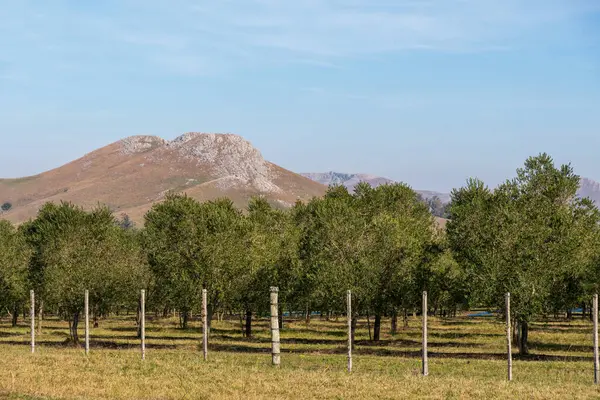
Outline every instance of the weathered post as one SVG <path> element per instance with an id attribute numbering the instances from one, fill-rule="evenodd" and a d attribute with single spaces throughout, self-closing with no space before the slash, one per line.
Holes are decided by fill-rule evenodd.
<path id="1" fill-rule="evenodd" d="M 594 356 L 594 382 L 597 386 L 599 382 L 599 360 L 598 337 L 598 294 L 593 295 L 593 334 Z"/>
<path id="2" fill-rule="evenodd" d="M 427 297 L 427 292 L 425 291 L 423 292 L 422 315 L 422 376 L 428 376 L 429 372 L 428 367 L 428 345 L 427 341 L 428 337 L 427 326 L 428 312 Z"/>
<path id="3" fill-rule="evenodd" d="M 348 339 L 348 353 L 347 366 L 348 372 L 352 372 L 353 363 L 352 362 L 352 297 L 351 292 L 349 289 L 347 292 L 347 317 Z"/>
<path id="4" fill-rule="evenodd" d="M 31 354 L 35 353 L 35 295 L 34 290 L 30 290 L 30 302 L 31 302 L 30 306 L 31 328 Z"/>
<path id="5" fill-rule="evenodd" d="M 510 299 L 510 293 L 506 293 L 506 330 L 507 346 L 508 368 L 508 381 L 512 381 L 512 349 L 511 336 L 512 338 L 511 331 L 512 333 L 511 324 Z"/>
<path id="6" fill-rule="evenodd" d="M 272 364 L 277 367 L 281 366 L 280 365 L 280 337 L 279 328 L 278 305 L 278 287 L 270 287 L 270 297 L 271 319 L 272 346 Z"/>
<path id="7" fill-rule="evenodd" d="M 89 355 L 90 344 L 89 319 L 89 291 L 85 290 L 84 306 L 85 316 L 85 355 Z"/>
<path id="8" fill-rule="evenodd" d="M 203 353 L 204 361 L 207 361 L 208 357 L 208 324 L 207 301 L 207 290 L 203 288 L 202 295 L 202 310 L 203 332 Z"/>
<path id="9" fill-rule="evenodd" d="M 145 360 L 145 290 L 141 290 L 140 312 L 141 337 L 141 344 L 142 360 Z"/>

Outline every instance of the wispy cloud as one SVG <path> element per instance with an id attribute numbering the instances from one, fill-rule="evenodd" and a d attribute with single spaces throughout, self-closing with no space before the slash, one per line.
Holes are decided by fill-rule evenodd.
<path id="1" fill-rule="evenodd" d="M 596 0 L 308 0 L 299 1 L 279 0 L 223 0 L 199 3 L 191 0 L 129 0 L 86 3 L 29 1 L 9 2 L 0 10 L 0 48 L 13 64 L 26 63 L 44 57 L 49 64 L 76 60 L 82 66 L 107 59 L 154 66 L 159 69 L 177 74 L 192 75 L 257 65 L 295 62 L 318 67 L 336 67 L 342 59 L 410 51 L 452 52 L 504 50 L 525 45 L 527 37 L 541 38 L 561 26 L 561 32 L 577 35 L 574 22 L 580 16 L 600 6 Z"/>

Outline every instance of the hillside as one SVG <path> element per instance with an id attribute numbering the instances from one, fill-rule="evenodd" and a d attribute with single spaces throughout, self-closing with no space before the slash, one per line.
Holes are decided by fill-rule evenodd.
<path id="1" fill-rule="evenodd" d="M 596 206 L 600 207 L 600 183 L 590 179 L 586 178 L 581 178 L 580 188 L 577 194 L 581 197 L 587 197 L 595 202 Z"/>
<path id="2" fill-rule="evenodd" d="M 302 175 L 322 184 L 327 186 L 337 184 L 345 186 L 349 191 L 353 191 L 356 185 L 361 182 L 369 183 L 372 187 L 376 187 L 380 185 L 394 182 L 393 180 L 386 178 L 374 175 L 358 173 L 354 174 L 343 173 L 330 171 L 331 172 L 319 173 L 302 173 Z M 443 203 L 448 203 L 450 200 L 450 194 L 426 190 L 415 190 L 425 199 L 430 199 L 437 196 Z"/>
<path id="3" fill-rule="evenodd" d="M 225 196 L 231 198 L 238 206 L 243 207 L 251 196 L 262 195 L 274 204 L 289 208 L 297 199 L 306 200 L 325 193 L 325 186 L 266 161 L 258 150 L 240 136 L 229 134 L 186 133 L 170 142 L 153 136 L 133 136 L 99 149 L 59 168 L 34 176 L 17 179 L 0 179 L 0 205 L 7 203 L 12 207 L 1 216 L 15 223 L 22 222 L 36 215 L 38 209 L 46 202 L 69 201 L 90 208 L 100 203 L 107 205 L 117 213 L 127 213 L 135 222 L 142 223 L 145 212 L 156 202 L 161 200 L 169 190 L 184 192 L 198 200 L 207 200 Z"/>
<path id="4" fill-rule="evenodd" d="M 373 187 L 383 184 L 395 182 L 386 178 L 374 175 L 358 173 L 354 174 L 335 172 L 327 172 L 325 173 L 303 173 L 302 175 L 322 184 L 328 186 L 334 184 L 342 184 L 352 192 L 357 184 L 362 181 L 369 183 Z M 600 206 L 600 183 L 588 178 L 581 178 L 580 188 L 578 192 L 578 196 L 583 197 L 587 197 L 594 201 L 597 206 Z M 426 190 L 415 190 L 425 199 L 430 199 L 437 196 L 444 204 L 450 202 L 450 194 Z"/>

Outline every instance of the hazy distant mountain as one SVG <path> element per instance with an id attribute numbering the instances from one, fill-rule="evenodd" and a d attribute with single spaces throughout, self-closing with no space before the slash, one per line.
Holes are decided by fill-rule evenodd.
<path id="1" fill-rule="evenodd" d="M 356 174 L 343 173 L 330 171 L 331 172 L 319 173 L 302 173 L 302 175 L 315 181 L 328 186 L 330 185 L 339 184 L 345 186 L 348 190 L 353 191 L 355 186 L 360 182 L 364 182 L 368 183 L 373 187 L 394 182 L 396 182 L 390 179 L 374 175 L 358 173 Z M 444 193 L 426 190 L 416 190 L 424 199 L 430 199 L 437 196 L 443 203 L 448 203 L 450 200 L 450 196 L 448 193 Z"/>
<path id="2" fill-rule="evenodd" d="M 364 181 L 375 187 L 383 184 L 395 182 L 386 178 L 368 174 L 353 174 L 334 172 L 327 172 L 325 173 L 302 173 L 302 175 L 325 185 L 338 184 L 342 184 L 351 191 L 359 182 Z M 594 201 L 597 206 L 600 207 L 600 183 L 587 178 L 581 178 L 581 186 L 578 192 L 578 196 L 583 197 L 587 197 Z M 450 194 L 433 191 L 423 190 L 416 190 L 424 199 L 430 199 L 436 196 L 444 203 L 450 202 Z"/>
<path id="3" fill-rule="evenodd" d="M 587 178 L 581 178 L 581 184 L 578 193 L 579 197 L 587 197 L 595 202 L 596 206 L 600 207 L 600 183 Z"/>

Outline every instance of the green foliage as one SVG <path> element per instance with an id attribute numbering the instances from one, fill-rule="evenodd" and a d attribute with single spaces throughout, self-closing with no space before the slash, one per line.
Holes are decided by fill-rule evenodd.
<path id="1" fill-rule="evenodd" d="M 121 216 L 120 220 L 117 221 L 118 226 L 125 230 L 133 229 L 135 228 L 135 224 L 130 218 L 128 214 L 124 213 Z"/>
<path id="2" fill-rule="evenodd" d="M 353 194 L 341 186 L 331 186 L 323 197 L 295 205 L 291 210 L 277 209 L 261 196 L 250 200 L 246 211 L 237 210 L 231 200 L 221 199 L 201 203 L 184 195 L 169 194 L 145 215 L 145 226 L 137 230 L 127 215 L 116 220 L 108 209 L 101 207 L 89 212 L 68 203 L 44 205 L 36 218 L 16 229 L 6 222 L 0 224 L 0 304 L 14 309 L 25 300 L 28 288 L 35 288 L 38 298 L 75 322 L 82 307 L 84 290 L 89 290 L 94 312 L 102 314 L 125 307 L 136 308 L 139 289 L 146 289 L 149 309 L 166 312 L 180 310 L 184 328 L 190 314 L 200 310 L 201 290 L 207 289 L 209 296 L 209 321 L 215 311 L 245 311 L 248 315 L 268 313 L 268 287 L 279 286 L 281 306 L 294 311 L 345 311 L 345 292 L 352 289 L 355 314 L 373 314 L 377 320 L 399 312 L 420 311 L 421 292 L 428 291 L 431 309 L 451 311 L 464 306 L 485 306 L 502 309 L 505 292 L 511 292 L 513 317 L 525 335 L 527 323 L 535 316 L 565 311 L 589 301 L 589 295 L 600 288 L 600 213 L 589 200 L 576 198 L 579 178 L 568 164 L 557 168 L 547 154 L 527 159 L 515 178 L 490 191 L 480 180 L 470 179 L 464 187 L 453 191 L 451 206 L 443 206 L 437 197 L 425 202 L 409 187 L 401 183 L 372 188 L 365 183 L 357 185 Z M 432 214 L 451 216 L 445 233 L 439 229 Z"/>
<path id="3" fill-rule="evenodd" d="M 27 268 L 30 255 L 30 251 L 24 239 L 23 235 L 12 226 L 9 222 L 0 220 L 0 309 L 8 308 L 12 312 L 15 310 L 17 305 L 23 303 L 27 298 L 28 289 L 27 274 Z"/>
<path id="4" fill-rule="evenodd" d="M 134 233 L 124 231 L 118 227 L 114 218 L 107 208 L 101 207 L 89 212 L 68 203 L 63 203 L 59 205 L 48 204 L 41 209 L 37 218 L 21 228 L 33 250 L 33 255 L 29 263 L 29 278 L 38 293 L 38 298 L 43 300 L 47 306 L 57 309 L 68 318 L 72 317 L 76 328 L 78 316 L 83 307 L 83 295 L 86 289 L 90 291 L 90 301 L 96 313 L 105 313 L 123 306 L 135 305 L 139 289 L 147 286 L 148 279 L 145 261 L 139 241 Z M 77 334 L 74 330 L 71 337 L 77 342 Z"/>
<path id="5" fill-rule="evenodd" d="M 432 196 L 434 197 L 424 200 L 433 215 L 442 218 L 448 218 L 449 214 L 449 204 L 444 204 L 438 196 Z"/>
<path id="6" fill-rule="evenodd" d="M 169 194 L 163 203 L 155 205 L 145 218 L 144 245 L 148 256 L 149 264 L 156 281 L 156 292 L 155 303 L 167 307 L 173 307 L 181 311 L 185 317 L 199 305 L 201 289 L 206 288 L 211 294 L 211 305 L 217 308 L 224 300 L 234 298 L 236 288 L 234 284 L 239 278 L 245 266 L 243 261 L 245 238 L 245 226 L 240 211 L 236 209 L 230 200 L 225 199 L 208 202 L 202 204 L 184 195 Z"/>
<path id="7" fill-rule="evenodd" d="M 457 260 L 464 269 L 470 283 L 471 300 L 493 306 L 502 307 L 504 293 L 511 292 L 514 317 L 519 323 L 527 323 L 534 316 L 558 308 L 566 309 L 574 306 L 582 292 L 585 274 L 597 263 L 600 214 L 589 201 L 575 198 L 579 184 L 579 178 L 568 164 L 557 169 L 548 155 L 542 154 L 526 160 L 524 168 L 517 170 L 517 177 L 501 185 L 493 192 L 487 189 L 481 181 L 470 180 L 465 187 L 452 192 L 451 221 L 448 225 L 448 237 Z"/>
<path id="8" fill-rule="evenodd" d="M 436 236 L 433 219 L 428 209 L 413 190 L 404 184 L 383 185 L 374 189 L 366 184 L 359 184 L 351 196 L 343 186 L 331 187 L 324 198 L 311 201 L 307 206 L 296 205 L 296 213 L 301 228 L 300 255 L 303 264 L 304 278 L 308 283 L 306 296 L 315 306 L 327 309 L 343 310 L 344 292 L 349 289 L 353 291 L 356 312 L 371 310 L 378 314 L 389 312 L 396 308 L 414 306 L 418 291 L 428 287 L 430 282 L 421 280 L 421 286 L 415 289 L 417 279 L 424 276 L 421 272 L 424 253 Z"/>

